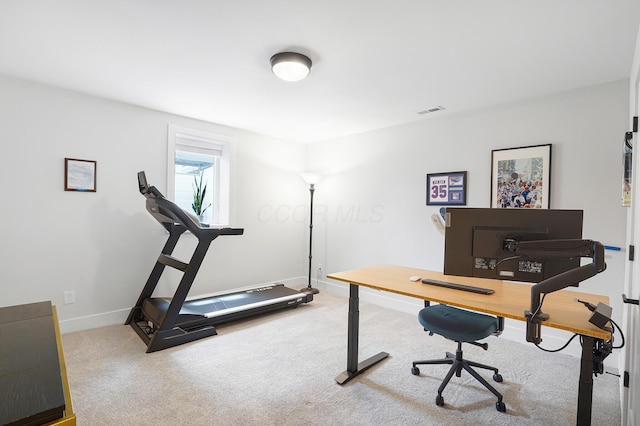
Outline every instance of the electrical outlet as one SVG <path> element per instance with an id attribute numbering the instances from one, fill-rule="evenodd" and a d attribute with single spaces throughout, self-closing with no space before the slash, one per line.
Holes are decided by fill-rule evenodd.
<path id="1" fill-rule="evenodd" d="M 64 304 L 71 304 L 75 303 L 75 292 L 73 291 L 65 291 L 64 294 Z"/>
<path id="2" fill-rule="evenodd" d="M 319 264 L 317 270 L 318 273 L 321 274 L 323 273 L 323 265 L 321 264 Z"/>

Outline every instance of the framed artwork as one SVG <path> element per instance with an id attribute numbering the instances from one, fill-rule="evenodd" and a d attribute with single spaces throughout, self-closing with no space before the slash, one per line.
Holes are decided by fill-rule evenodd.
<path id="1" fill-rule="evenodd" d="M 492 150 L 492 160 L 491 207 L 498 208 L 549 208 L 551 157 L 551 144 L 540 145 L 506 149 Z"/>
<path id="2" fill-rule="evenodd" d="M 441 173 L 427 174 L 426 181 L 426 205 L 466 205 L 466 181 L 467 171 L 459 172 Z"/>
<path id="3" fill-rule="evenodd" d="M 65 174 L 64 191 L 96 192 L 96 173 L 97 163 L 96 161 L 65 158 Z"/>

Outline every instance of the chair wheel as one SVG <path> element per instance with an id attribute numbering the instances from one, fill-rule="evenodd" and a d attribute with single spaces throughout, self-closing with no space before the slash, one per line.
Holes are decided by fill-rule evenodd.
<path id="1" fill-rule="evenodd" d="M 442 396 L 438 395 L 436 398 L 436 405 L 440 406 L 444 406 L 444 398 Z"/>
<path id="2" fill-rule="evenodd" d="M 496 403 L 496 407 L 497 411 L 502 412 L 506 412 L 506 406 L 503 401 L 499 401 Z"/>
<path id="3" fill-rule="evenodd" d="M 414 366 L 413 368 L 412 366 L 411 373 L 414 375 L 419 375 L 420 373 L 420 372 L 419 368 Z"/>
<path id="4" fill-rule="evenodd" d="M 493 376 L 493 380 L 496 382 L 501 382 L 503 381 L 503 377 L 500 374 L 496 373 Z"/>

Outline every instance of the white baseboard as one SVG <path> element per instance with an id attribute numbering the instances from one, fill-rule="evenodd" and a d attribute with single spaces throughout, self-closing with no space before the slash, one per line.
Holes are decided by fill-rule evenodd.
<path id="1" fill-rule="evenodd" d="M 75 318 L 60 321 L 60 330 L 61 334 L 69 333 L 91 329 L 120 324 L 124 324 L 131 309 L 124 309 L 122 310 L 114 311 L 98 314 Z"/>
<path id="2" fill-rule="evenodd" d="M 124 309 L 108 312 L 68 319 L 59 321 L 61 334 L 70 333 L 102 327 L 115 325 L 124 324 L 129 314 L 131 307 Z M 255 288 L 277 283 L 281 283 L 290 288 L 299 288 L 306 287 L 308 282 L 307 278 L 303 277 L 297 277 L 268 283 L 264 283 L 231 290 L 232 291 L 240 291 L 252 288 Z M 217 294 L 228 293 L 230 290 L 195 296 L 189 298 L 194 298 L 211 296 Z"/>

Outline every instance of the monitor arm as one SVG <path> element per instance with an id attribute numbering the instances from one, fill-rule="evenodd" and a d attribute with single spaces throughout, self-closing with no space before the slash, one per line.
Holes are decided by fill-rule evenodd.
<path id="1" fill-rule="evenodd" d="M 527 342 L 541 343 L 540 333 L 541 322 L 549 318 L 549 315 L 542 312 L 541 294 L 551 293 L 570 286 L 575 285 L 605 270 L 606 266 L 603 245 L 598 241 L 575 239 L 528 241 L 519 241 L 508 239 L 504 241 L 504 249 L 524 258 L 533 257 L 540 259 L 586 257 L 591 258 L 592 262 L 564 272 L 539 282 L 531 287 L 531 297 L 530 310 L 524 311 L 527 319 Z"/>

